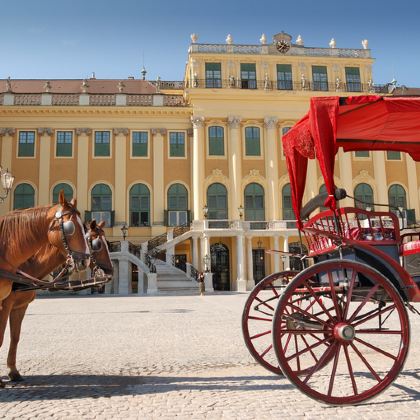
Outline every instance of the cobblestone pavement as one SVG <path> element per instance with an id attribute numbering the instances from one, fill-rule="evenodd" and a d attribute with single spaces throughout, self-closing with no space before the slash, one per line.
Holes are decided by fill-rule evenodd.
<path id="1" fill-rule="evenodd" d="M 410 314 L 412 330 L 411 352 L 403 372 L 394 384 L 376 399 L 355 407 L 333 407 L 318 403 L 304 396 L 283 378 L 274 375 L 257 365 L 248 353 L 242 339 L 240 321 L 246 294 L 217 294 L 203 296 L 113 297 L 46 298 L 36 300 L 29 308 L 24 322 L 17 367 L 26 378 L 25 383 L 0 389 L 0 417 L 8 419 L 18 418 L 115 419 L 171 419 L 175 417 L 189 419 L 231 419 L 333 418 L 382 419 L 418 418 L 420 407 L 420 317 Z M 3 347 L 0 359 L 3 374 L 7 373 L 5 365 L 6 351 Z"/>

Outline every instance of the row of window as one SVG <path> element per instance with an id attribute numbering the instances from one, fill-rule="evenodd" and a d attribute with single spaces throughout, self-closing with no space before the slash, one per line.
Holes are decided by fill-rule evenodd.
<path id="1" fill-rule="evenodd" d="M 400 151 L 386 151 L 386 156 L 387 160 L 400 160 L 402 159 Z M 370 156 L 370 152 L 368 151 L 355 151 L 355 157 L 362 158 L 369 158 Z"/>
<path id="2" fill-rule="evenodd" d="M 188 198 L 188 191 L 184 185 L 177 183 L 170 185 L 167 194 L 167 207 L 165 224 L 169 226 L 181 225 L 189 221 Z M 129 193 L 129 208 L 130 226 L 150 226 L 150 189 L 144 184 L 138 183 L 131 187 Z M 91 191 L 91 211 L 86 215 L 86 219 L 93 218 L 106 221 L 108 226 L 113 226 L 112 193 L 111 188 L 105 184 L 96 184 Z M 265 208 L 264 189 L 259 183 L 249 183 L 244 190 L 244 200 L 245 220 L 252 221 L 265 221 Z M 207 190 L 208 219 L 224 220 L 228 219 L 228 193 L 226 187 L 218 182 L 209 186 Z M 30 184 L 22 183 L 17 186 L 14 191 L 14 209 L 33 207 L 35 203 L 35 190 Z M 369 184 L 361 183 L 356 186 L 354 191 L 355 205 L 362 208 L 371 207 L 373 210 L 373 189 Z M 394 184 L 389 187 L 388 194 L 389 204 L 396 208 L 400 207 L 405 208 L 407 204 L 406 193 L 403 187 L 398 184 Z M 291 220 L 295 219 L 292 207 L 290 184 L 286 184 L 282 189 L 282 220 Z M 53 190 L 53 203 L 57 202 L 60 190 L 64 190 L 65 197 L 69 200 L 73 197 L 73 188 L 64 182 L 55 186 Z M 320 187 L 320 193 L 325 191 L 325 185 Z"/>
<path id="3" fill-rule="evenodd" d="M 245 89 L 257 89 L 256 63 L 240 63 L 240 83 L 238 87 Z M 222 88 L 222 78 L 221 63 L 205 63 L 205 82 L 207 88 Z M 293 76 L 291 64 L 277 64 L 277 90 L 293 90 Z M 326 66 L 312 66 L 312 90 L 323 91 L 328 91 L 328 74 Z M 360 71 L 358 67 L 345 67 L 346 91 L 359 92 L 362 90 L 360 75 Z"/>
<path id="4" fill-rule="evenodd" d="M 149 133 L 146 131 L 132 131 L 131 140 L 131 157 L 148 157 L 149 153 Z M 73 131 L 56 131 L 55 157 L 73 157 Z M 110 131 L 95 131 L 94 138 L 93 155 L 96 157 L 111 157 L 111 135 Z M 18 157 L 35 157 L 35 131 L 20 131 L 18 141 Z M 185 132 L 169 132 L 169 157 L 186 157 L 186 145 Z"/>

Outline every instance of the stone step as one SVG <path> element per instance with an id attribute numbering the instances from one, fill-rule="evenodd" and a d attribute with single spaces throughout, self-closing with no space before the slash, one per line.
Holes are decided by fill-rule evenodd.
<path id="1" fill-rule="evenodd" d="M 160 280 L 158 278 L 157 285 L 159 290 L 163 288 L 171 288 L 176 289 L 188 287 L 187 288 L 197 289 L 198 291 L 198 284 L 189 280 L 180 281 L 176 281 Z"/>

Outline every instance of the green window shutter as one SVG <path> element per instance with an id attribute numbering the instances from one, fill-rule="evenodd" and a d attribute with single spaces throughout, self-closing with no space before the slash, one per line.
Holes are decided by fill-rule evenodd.
<path id="1" fill-rule="evenodd" d="M 242 63 L 241 66 L 241 72 L 251 72 L 255 73 L 256 71 L 256 65 L 253 63 Z"/>
<path id="2" fill-rule="evenodd" d="M 95 156 L 98 157 L 109 157 L 110 155 L 110 133 L 107 131 L 99 131 L 95 132 Z"/>
<path id="3" fill-rule="evenodd" d="M 35 191 L 33 187 L 29 184 L 24 183 L 20 184 L 16 187 L 14 192 L 13 209 L 22 209 L 34 207 L 35 203 Z"/>
<path id="4" fill-rule="evenodd" d="M 221 63 L 205 63 L 206 72 L 207 71 L 221 71 Z"/>
<path id="5" fill-rule="evenodd" d="M 370 156 L 369 151 L 366 151 L 363 150 L 359 151 L 355 151 L 355 157 L 363 157 L 368 158 Z"/>
<path id="6" fill-rule="evenodd" d="M 173 157 L 185 157 L 185 133 L 181 132 L 171 132 L 170 135 L 170 156 Z"/>
<path id="7" fill-rule="evenodd" d="M 224 132 L 223 127 L 212 126 L 214 127 L 209 127 L 209 155 L 214 156 L 223 156 L 224 154 Z"/>
<path id="8" fill-rule="evenodd" d="M 245 130 L 245 152 L 246 156 L 260 156 L 261 154 L 260 143 L 260 131 L 258 127 L 246 127 Z"/>
<path id="9" fill-rule="evenodd" d="M 287 64 L 278 64 L 277 67 L 277 88 L 280 90 L 293 90 L 292 69 L 291 65 Z"/>
<path id="10" fill-rule="evenodd" d="M 72 151 L 73 133 L 70 131 L 58 131 L 56 137 L 56 156 L 59 157 L 72 157 Z"/>
<path id="11" fill-rule="evenodd" d="M 35 132 L 33 131 L 23 131 L 19 133 L 18 148 L 18 157 L 34 157 L 35 155 Z"/>
<path id="12" fill-rule="evenodd" d="M 148 155 L 148 133 L 146 132 L 133 132 L 132 135 L 132 156 L 135 157 L 147 157 Z"/>
<path id="13" fill-rule="evenodd" d="M 218 88 L 222 87 L 221 82 L 221 63 L 205 63 L 206 88 Z"/>
<path id="14" fill-rule="evenodd" d="M 327 67 L 325 66 L 312 66 L 312 68 L 313 90 L 320 91 L 328 91 L 328 82 Z"/>

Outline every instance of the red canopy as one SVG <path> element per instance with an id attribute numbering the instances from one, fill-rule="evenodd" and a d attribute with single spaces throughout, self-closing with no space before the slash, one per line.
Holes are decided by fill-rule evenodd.
<path id="1" fill-rule="evenodd" d="M 300 212 L 306 179 L 307 159 L 317 157 L 329 196 L 325 204 L 335 209 L 335 201 L 333 197 L 335 187 L 333 178 L 335 157 L 339 147 L 343 147 L 344 151 L 375 150 L 395 150 L 409 153 L 416 161 L 420 161 L 420 98 L 401 97 L 358 96 L 345 98 L 333 97 L 325 97 L 311 98 L 310 110 L 283 138 L 283 147 L 286 157 L 291 185 L 293 207 L 300 228 Z"/>

